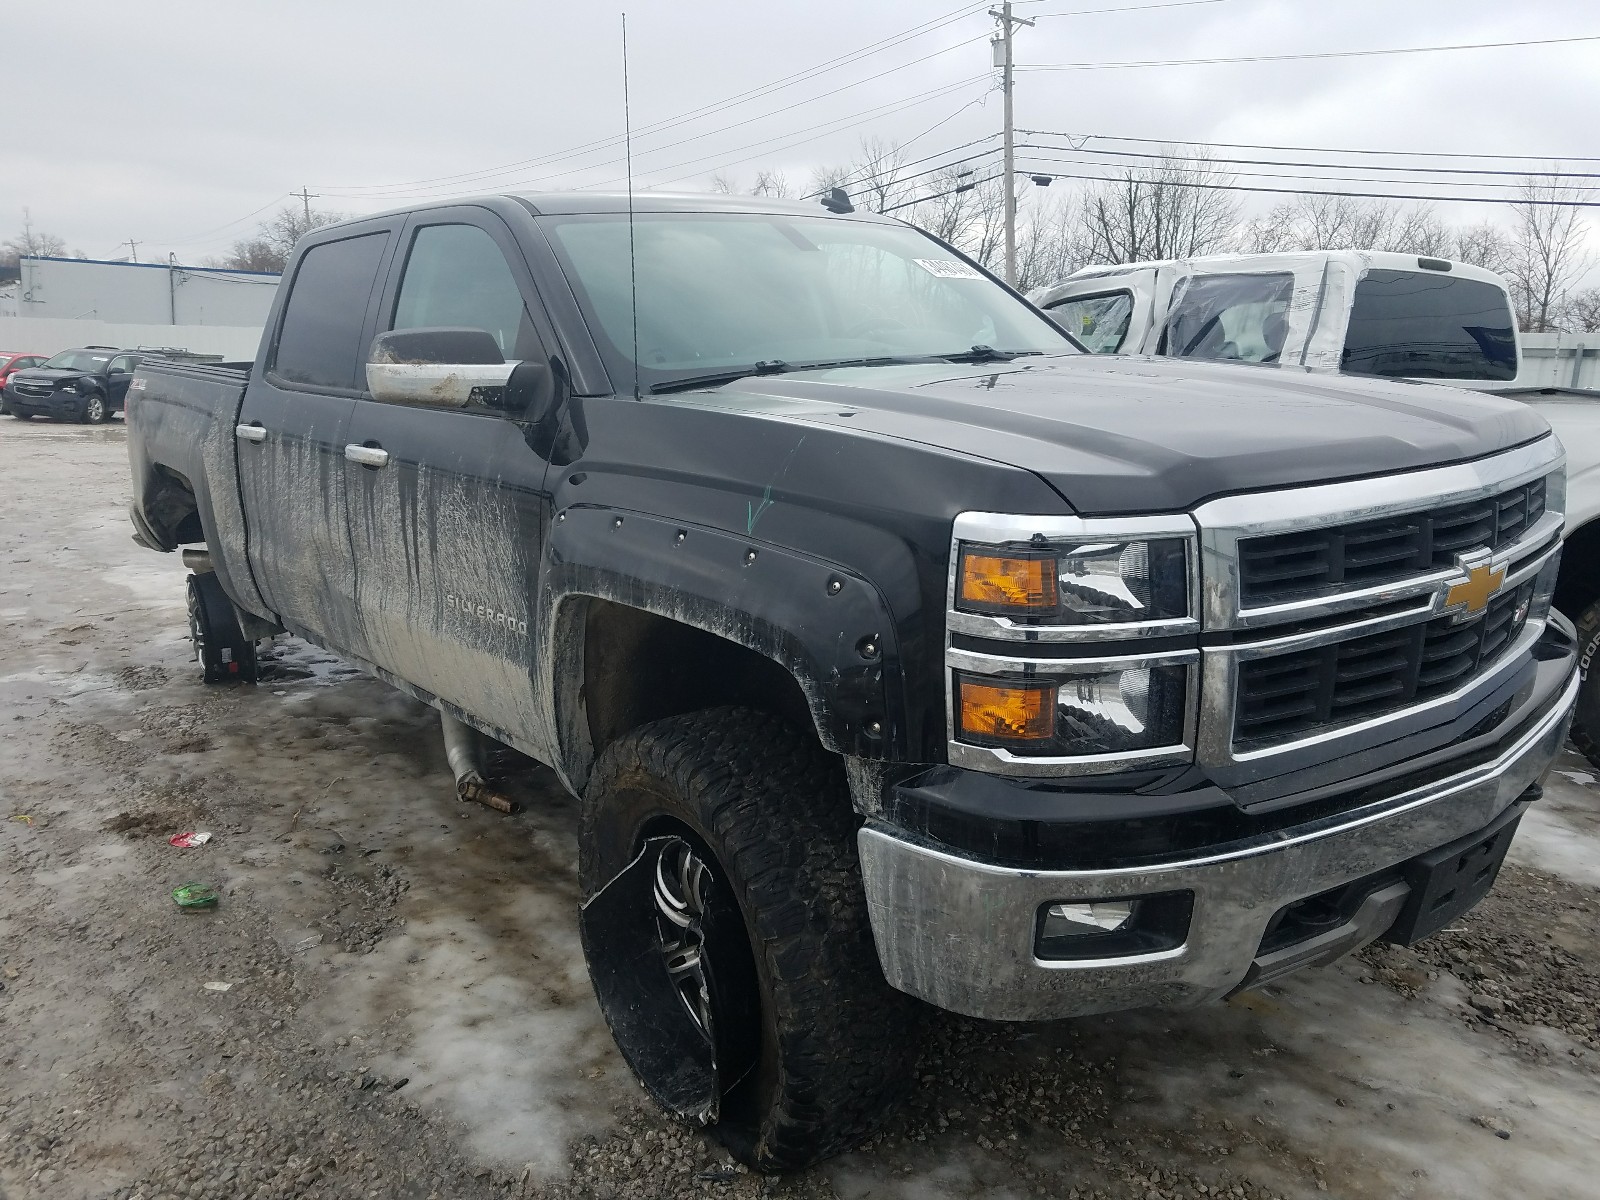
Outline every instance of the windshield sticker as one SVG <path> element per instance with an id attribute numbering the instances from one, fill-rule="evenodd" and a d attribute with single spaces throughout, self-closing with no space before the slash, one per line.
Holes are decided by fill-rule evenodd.
<path id="1" fill-rule="evenodd" d="M 946 278 L 980 279 L 984 278 L 981 272 L 965 263 L 956 260 L 934 259 L 916 259 L 912 260 L 935 277 Z"/>

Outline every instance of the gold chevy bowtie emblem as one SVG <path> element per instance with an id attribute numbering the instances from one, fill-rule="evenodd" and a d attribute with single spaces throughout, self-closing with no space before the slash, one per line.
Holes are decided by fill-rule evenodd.
<path id="1" fill-rule="evenodd" d="M 1466 581 L 1453 585 L 1448 589 L 1445 604 L 1448 609 L 1464 603 L 1466 614 L 1476 614 L 1482 611 L 1504 582 L 1506 571 L 1504 566 L 1494 568 L 1487 564 L 1480 564 L 1468 568 Z"/>

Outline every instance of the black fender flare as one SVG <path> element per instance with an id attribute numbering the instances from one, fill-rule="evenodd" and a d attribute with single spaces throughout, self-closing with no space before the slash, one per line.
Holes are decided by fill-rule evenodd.
<path id="1" fill-rule="evenodd" d="M 778 663 L 795 679 L 805 697 L 820 742 L 832 752 L 868 759 L 894 758 L 904 752 L 904 692 L 892 613 L 877 586 L 853 569 L 743 535 L 608 507 L 575 506 L 556 514 L 546 546 L 540 617 L 558 756 L 570 783 L 581 787 L 592 757 L 581 697 L 586 599 L 597 598 L 639 609 L 727 639 Z"/>

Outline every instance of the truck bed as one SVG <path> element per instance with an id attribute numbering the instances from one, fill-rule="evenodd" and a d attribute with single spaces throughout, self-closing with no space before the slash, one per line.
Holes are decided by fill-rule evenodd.
<path id="1" fill-rule="evenodd" d="M 137 542 L 167 553 L 183 545 L 207 544 L 217 573 L 233 595 L 253 596 L 254 589 L 245 560 L 245 523 L 238 485 L 234 430 L 253 363 L 194 363 L 152 357 L 141 362 L 130 387 L 126 416 L 130 465 L 134 491 L 130 511 Z"/>

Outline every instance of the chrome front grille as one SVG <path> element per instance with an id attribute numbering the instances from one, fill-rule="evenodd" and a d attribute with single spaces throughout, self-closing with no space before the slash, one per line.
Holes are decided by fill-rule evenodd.
<path id="1" fill-rule="evenodd" d="M 1547 489 L 1543 476 L 1489 497 L 1375 520 L 1243 539 L 1239 543 L 1240 595 L 1247 606 L 1304 598 L 1344 588 L 1366 587 L 1404 579 L 1408 575 L 1455 566 L 1455 555 L 1476 548 L 1493 550 L 1516 541 L 1545 514 Z"/>
<path id="2" fill-rule="evenodd" d="M 1498 661 L 1522 629 L 1535 585 L 1530 581 L 1495 598 L 1478 618 L 1463 623 L 1451 615 L 1309 649 L 1250 660 L 1242 664 L 1237 676 L 1234 746 L 1251 748 L 1267 746 L 1406 708 L 1453 692 Z"/>
<path id="3" fill-rule="evenodd" d="M 41 384 L 29 382 L 13 382 L 13 388 L 17 394 L 33 397 L 49 397 L 55 390 L 52 384 Z"/>

